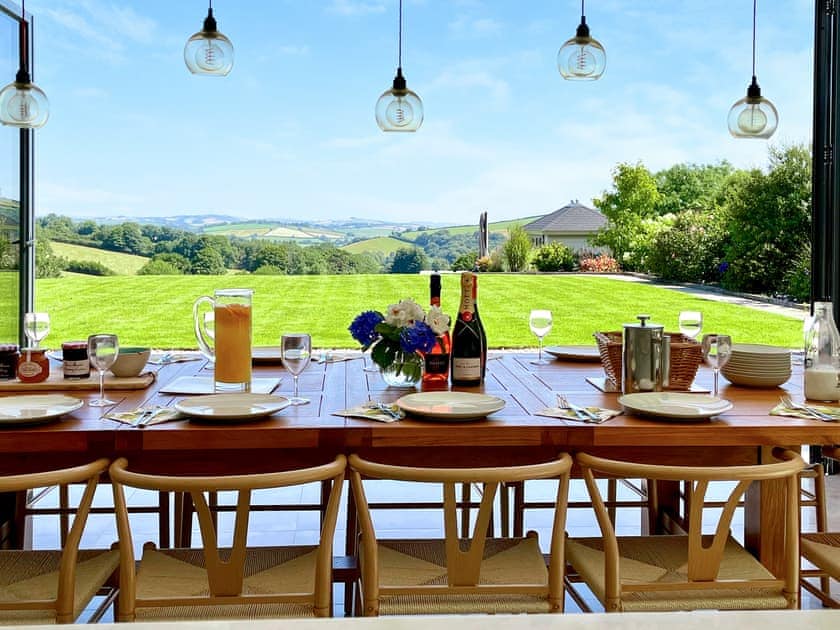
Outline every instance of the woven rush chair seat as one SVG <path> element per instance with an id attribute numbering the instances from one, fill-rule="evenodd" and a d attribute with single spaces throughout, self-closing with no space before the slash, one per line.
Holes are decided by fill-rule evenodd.
<path id="1" fill-rule="evenodd" d="M 27 492 L 35 488 L 74 483 L 86 483 L 78 505 L 73 507 L 75 515 L 65 537 L 62 550 L 0 550 L 0 625 L 73 623 L 97 594 L 104 588 L 114 591 L 119 555 L 116 550 L 80 550 L 79 546 L 99 477 L 107 469 L 109 461 L 102 459 L 86 465 L 58 470 L 5 477 L 0 477 L 0 492 Z"/>
<path id="2" fill-rule="evenodd" d="M 120 571 L 121 587 L 118 609 L 118 621 L 151 620 L 198 620 L 205 619 L 310 617 L 331 616 L 332 546 L 347 458 L 340 454 L 334 461 L 320 466 L 279 472 L 221 477 L 174 477 L 129 471 L 126 459 L 119 459 L 111 466 L 110 475 L 114 489 L 121 559 Z M 326 480 L 331 481 L 319 545 L 247 547 L 248 525 L 252 491 L 295 486 Z M 182 492 L 194 505 L 201 529 L 202 548 L 158 549 L 151 543 L 144 544 L 142 556 L 135 570 L 134 549 L 124 496 L 124 486 Z M 208 494 L 227 491 L 236 491 L 236 509 L 232 542 L 228 548 L 219 546 L 217 525 L 208 502 Z"/>
<path id="3" fill-rule="evenodd" d="M 802 569 L 802 575 L 801 586 L 820 600 L 825 606 L 833 608 L 840 608 L 840 601 L 831 594 L 831 579 L 840 581 L 840 532 L 825 532 L 825 515 L 823 515 L 823 527 L 818 526 L 818 532 L 802 533 L 800 537 L 800 550 L 803 558 L 817 568 L 813 569 Z M 822 450 L 823 455 L 840 461 L 840 446 L 825 446 Z M 806 578 L 819 577 L 819 587 L 811 583 Z"/>
<path id="4" fill-rule="evenodd" d="M 563 534 L 571 457 L 565 454 L 552 461 L 529 465 L 481 469 L 421 468 L 388 465 L 364 460 L 356 455 L 350 455 L 351 481 L 358 512 L 360 531 L 361 604 L 365 615 L 563 612 Z M 400 539 L 378 538 L 366 498 L 363 479 L 389 479 L 442 485 L 443 503 L 436 511 L 443 513 L 444 539 Z M 487 533 L 496 493 L 501 484 L 539 478 L 557 480 L 558 487 L 548 567 L 535 532 L 519 538 L 494 538 Z M 459 536 L 456 488 L 462 483 L 480 483 L 483 489 L 471 536 Z"/>
<path id="5" fill-rule="evenodd" d="M 767 464 L 713 467 L 649 465 L 609 460 L 579 452 L 575 459 L 583 474 L 602 534 L 600 538 L 567 538 L 566 554 L 570 567 L 589 588 L 608 612 L 713 609 L 763 609 L 796 608 L 798 604 L 799 558 L 799 474 L 804 467 L 801 456 L 791 451 L 776 448 L 773 455 L 779 459 Z M 686 535 L 617 536 L 595 480 L 596 474 L 686 483 L 688 513 Z M 740 500 L 751 484 L 765 480 L 785 483 L 785 502 L 778 507 L 783 518 L 784 556 L 782 568 L 777 575 L 768 570 L 731 537 L 730 530 L 733 516 Z M 710 483 L 718 481 L 736 482 L 709 533 L 703 533 L 703 519 L 706 493 Z M 567 585 L 578 604 L 584 602 L 568 578 Z"/>
<path id="6" fill-rule="evenodd" d="M 734 590 L 722 589 L 671 591 L 628 592 L 622 599 L 622 611 L 661 611 L 665 610 L 787 608 L 788 602 L 779 588 L 757 590 L 753 589 Z M 687 581 L 688 547 L 686 536 L 620 537 L 620 550 L 619 569 L 622 581 L 629 583 L 683 583 Z M 580 538 L 567 541 L 566 558 L 601 602 L 605 601 L 605 558 L 602 538 Z M 724 548 L 718 579 L 774 580 L 774 576 L 730 536 Z"/>

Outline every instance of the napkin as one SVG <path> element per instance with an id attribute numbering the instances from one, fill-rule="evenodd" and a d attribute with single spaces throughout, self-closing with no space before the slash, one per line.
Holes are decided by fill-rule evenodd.
<path id="1" fill-rule="evenodd" d="M 404 412 L 394 405 L 389 405 L 385 403 L 379 403 L 375 401 L 369 401 L 368 403 L 347 409 L 334 412 L 332 415 L 347 417 L 355 417 L 389 423 L 400 420 L 405 416 Z"/>
<path id="2" fill-rule="evenodd" d="M 815 420 L 820 420 L 804 410 L 788 407 L 783 403 L 778 403 L 769 413 L 772 415 L 784 416 Z M 840 421 L 840 407 L 836 407 L 815 405 L 807 405 L 811 408 L 830 417 L 835 421 Z"/>
<path id="3" fill-rule="evenodd" d="M 210 394 L 215 393 L 213 377 L 193 376 L 181 376 L 161 388 L 160 392 L 174 394 Z M 270 378 L 266 377 L 253 377 L 251 384 L 251 393 L 270 394 L 279 384 L 281 380 L 279 377 Z"/>
<path id="4" fill-rule="evenodd" d="M 550 408 L 545 408 L 534 415 L 559 418 L 572 421 L 596 424 L 603 423 L 611 418 L 621 414 L 621 411 L 599 408 L 601 407 L 583 407 L 587 410 L 595 414 L 600 418 L 596 420 L 588 418 L 584 419 L 579 418 L 573 410 L 555 407 Z"/>
<path id="5" fill-rule="evenodd" d="M 357 353 L 352 354 L 328 351 L 320 351 L 314 358 L 315 363 L 330 363 L 347 361 L 361 358 L 361 355 Z"/>
<path id="6" fill-rule="evenodd" d="M 153 352 L 153 356 L 148 363 L 152 365 L 167 365 L 173 363 L 193 361 L 201 360 L 203 356 L 196 353 L 170 353 L 168 352 L 155 356 Z"/>
<path id="7" fill-rule="evenodd" d="M 106 418 L 141 428 L 154 425 L 173 420 L 180 419 L 184 416 L 175 409 L 170 407 L 165 407 L 158 406 L 151 408 L 147 408 L 141 407 L 131 411 L 106 414 Z M 137 423 L 147 411 L 151 411 L 151 415 L 143 420 L 143 424 L 137 425 Z"/>

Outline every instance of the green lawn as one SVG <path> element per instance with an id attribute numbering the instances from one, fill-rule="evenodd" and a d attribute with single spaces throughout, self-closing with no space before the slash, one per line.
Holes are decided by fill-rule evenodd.
<path id="1" fill-rule="evenodd" d="M 408 275 L 311 276 L 170 276 L 80 277 L 38 280 L 36 288 L 37 309 L 50 312 L 53 327 L 45 346 L 56 347 L 61 341 L 86 338 L 89 333 L 116 332 L 124 344 L 172 348 L 196 347 L 192 325 L 192 304 L 195 298 L 219 288 L 254 288 L 254 345 L 275 345 L 283 332 L 311 332 L 315 346 L 348 348 L 356 347 L 346 328 L 361 310 L 381 310 L 404 297 L 413 297 L 424 305 L 428 300 L 428 276 Z M 480 274 L 478 301 L 490 348 L 536 347 L 536 340 L 528 329 L 528 315 L 531 308 L 550 308 L 554 313 L 554 328 L 545 340 L 546 344 L 591 344 L 593 331 L 621 330 L 622 323 L 633 322 L 637 314 L 650 313 L 654 322 L 663 323 L 669 331 L 675 330 L 678 311 L 687 309 L 703 311 L 706 331 L 728 332 L 736 342 L 766 343 L 797 347 L 801 344 L 801 321 L 736 305 L 708 301 L 660 287 L 593 276 Z M 444 273 L 442 295 L 444 311 L 455 316 L 459 299 L 459 275 Z"/>
<path id="2" fill-rule="evenodd" d="M 53 241 L 50 244 L 54 254 L 70 260 L 99 262 L 114 272 L 119 275 L 133 275 L 148 262 L 148 258 L 125 253 L 115 252 L 101 249 Z"/>
<path id="3" fill-rule="evenodd" d="M 371 253 L 379 253 L 386 255 L 393 253 L 402 248 L 413 248 L 411 243 L 390 237 L 377 237 L 355 242 L 341 247 L 352 254 Z"/>

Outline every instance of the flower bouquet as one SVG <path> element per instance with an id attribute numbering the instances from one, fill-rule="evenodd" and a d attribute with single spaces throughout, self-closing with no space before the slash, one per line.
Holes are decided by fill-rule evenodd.
<path id="1" fill-rule="evenodd" d="M 431 307 L 428 316 L 416 302 L 410 299 L 405 299 L 396 304 L 389 305 L 386 314 L 371 310 L 360 313 L 348 327 L 352 337 L 362 345 L 363 352 L 371 347 L 371 359 L 379 366 L 386 381 L 393 385 L 413 385 L 422 378 L 422 358 L 419 353 L 429 352 L 435 346 L 437 335 L 434 328 L 440 328 L 443 317 L 438 307 Z M 445 325 L 448 329 L 448 317 Z M 389 375 L 395 377 L 389 380 Z"/>

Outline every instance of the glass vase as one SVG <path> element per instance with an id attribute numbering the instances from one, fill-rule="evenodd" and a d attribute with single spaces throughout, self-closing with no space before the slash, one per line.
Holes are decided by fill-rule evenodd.
<path id="1" fill-rule="evenodd" d="M 423 368 L 423 359 L 418 353 L 410 353 L 398 352 L 395 356 L 394 361 L 387 367 L 381 367 L 380 370 L 383 380 L 388 387 L 414 387 L 419 384 L 422 378 Z"/>

